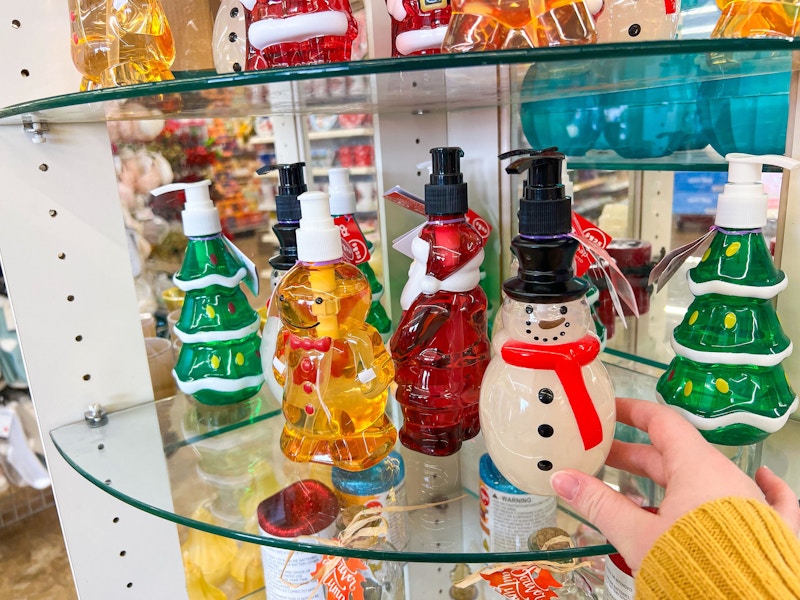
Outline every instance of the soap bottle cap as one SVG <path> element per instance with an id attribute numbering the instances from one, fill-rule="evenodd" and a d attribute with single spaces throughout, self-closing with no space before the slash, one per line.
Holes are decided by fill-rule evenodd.
<path id="1" fill-rule="evenodd" d="M 571 197 L 566 194 L 566 186 L 562 183 L 563 165 L 566 157 L 555 148 L 548 148 L 540 151 L 525 149 L 512 151 L 499 155 L 500 159 L 523 155 L 505 168 L 508 174 L 526 174 L 518 212 L 520 236 L 547 236 L 569 234 L 572 229 L 572 218 Z"/>
<path id="2" fill-rule="evenodd" d="M 302 215 L 296 234 L 298 257 L 298 261 L 314 263 L 341 260 L 343 255 L 340 230 L 335 224 L 331 214 L 328 194 L 316 191 L 302 193 L 298 198 L 301 205 Z"/>
<path id="3" fill-rule="evenodd" d="M 258 169 L 257 173 L 262 175 L 274 170 L 278 171 L 279 179 L 278 192 L 275 197 L 276 201 L 276 217 L 279 222 L 297 222 L 301 217 L 300 205 L 297 197 L 308 190 L 305 182 L 303 169 L 305 165 L 304 161 L 295 163 L 277 164 L 269 165 Z"/>
<path id="4" fill-rule="evenodd" d="M 463 175 L 460 170 L 460 159 L 463 155 L 463 150 L 458 147 L 437 147 L 430 150 L 432 161 L 430 176 L 430 183 L 425 185 L 424 191 L 425 203 L 425 213 L 429 216 L 436 216 L 458 214 L 467 214 L 468 206 L 467 184 L 463 182 Z"/>
<path id="5" fill-rule="evenodd" d="M 761 182 L 763 165 L 767 164 L 782 167 L 786 169 L 795 169 L 800 163 L 796 160 L 782 155 L 765 155 L 759 156 L 740 153 L 732 153 L 725 156 L 728 163 L 728 181 L 718 199 L 715 221 L 715 225 L 725 228 L 738 229 L 754 229 L 763 228 L 767 221 L 768 197 Z"/>
<path id="6" fill-rule="evenodd" d="M 332 215 L 347 215 L 355 213 L 356 209 L 356 198 L 353 188 L 350 183 L 350 172 L 348 168 L 333 168 L 328 171 L 329 183 L 330 206 Z"/>
<path id="7" fill-rule="evenodd" d="M 216 235 L 222 230 L 218 211 L 210 198 L 210 187 L 211 181 L 206 180 L 196 182 L 184 183 L 173 183 L 161 186 L 151 191 L 152 195 L 156 196 L 173 191 L 184 191 L 186 199 L 184 209 L 181 214 L 184 232 L 187 237 L 198 237 Z"/>

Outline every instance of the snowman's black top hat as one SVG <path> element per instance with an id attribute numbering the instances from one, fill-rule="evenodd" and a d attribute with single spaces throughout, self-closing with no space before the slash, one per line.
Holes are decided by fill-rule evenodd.
<path id="1" fill-rule="evenodd" d="M 566 195 L 562 179 L 562 161 L 566 159 L 555 147 L 539 151 L 526 149 L 512 151 L 500 155 L 500 159 L 524 155 L 505 168 L 507 172 L 513 174 L 527 173 L 518 213 L 520 234 L 511 243 L 513 251 L 519 261 L 518 275 L 503 282 L 503 291 L 514 300 L 533 303 L 554 303 L 578 299 L 584 296 L 589 287 L 587 282 L 574 276 L 572 263 L 580 242 L 569 236 L 571 229 L 571 198 Z"/>

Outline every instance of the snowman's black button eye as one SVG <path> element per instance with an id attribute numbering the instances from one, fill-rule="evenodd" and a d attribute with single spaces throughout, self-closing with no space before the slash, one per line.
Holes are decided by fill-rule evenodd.
<path id="1" fill-rule="evenodd" d="M 531 333 L 531 330 L 530 329 L 526 329 L 526 333 L 529 334 Z"/>
<path id="2" fill-rule="evenodd" d="M 278 298 L 280 302 L 283 302 L 284 301 L 284 297 L 283 295 L 279 295 L 279 298 Z"/>
<path id="3" fill-rule="evenodd" d="M 552 470 L 553 466 L 551 462 L 546 460 L 542 460 L 537 463 L 537 467 L 541 470 L 543 471 L 547 471 Z"/>
<path id="4" fill-rule="evenodd" d="M 637 37 L 641 32 L 641 26 L 638 24 L 634 24 L 629 27 L 628 32 L 629 36 L 632 37 Z"/>
<path id="5" fill-rule="evenodd" d="M 547 388 L 541 388 L 538 393 L 538 400 L 544 404 L 550 404 L 554 400 L 554 395 L 551 389 Z"/>
<path id="6" fill-rule="evenodd" d="M 526 306 L 525 310 L 527 314 L 532 314 L 533 310 L 533 307 L 529 305 L 527 306 Z"/>
<path id="7" fill-rule="evenodd" d="M 318 297 L 314 300 L 316 304 L 321 304 L 323 303 L 323 299 L 320 297 Z"/>
<path id="8" fill-rule="evenodd" d="M 567 307 L 565 306 L 561 306 L 559 310 L 562 315 L 566 314 L 568 311 Z"/>

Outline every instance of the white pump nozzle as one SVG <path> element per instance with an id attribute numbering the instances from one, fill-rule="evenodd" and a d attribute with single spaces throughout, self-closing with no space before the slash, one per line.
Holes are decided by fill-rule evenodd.
<path id="1" fill-rule="evenodd" d="M 184 232 L 187 237 L 198 237 L 214 235 L 221 232 L 221 225 L 218 211 L 211 200 L 209 187 L 211 183 L 208 179 L 197 182 L 168 184 L 157 188 L 151 191 L 151 195 L 158 196 L 167 192 L 184 190 L 186 199 L 185 206 L 181 214 Z"/>
<path id="2" fill-rule="evenodd" d="M 740 153 L 732 153 L 725 156 L 728 163 L 728 181 L 718 199 L 715 221 L 715 225 L 726 228 L 737 229 L 753 229 L 762 228 L 766 225 L 768 197 L 761 182 L 763 165 L 767 164 L 792 170 L 800 166 L 800 161 L 782 155 L 752 155 Z"/>
<path id="3" fill-rule="evenodd" d="M 416 165 L 417 170 L 418 169 L 423 169 L 423 168 L 427 169 L 429 177 L 432 173 L 433 169 L 433 165 L 431 160 L 428 161 L 424 161 Z"/>
<path id="4" fill-rule="evenodd" d="M 332 215 L 347 215 L 355 213 L 356 209 L 356 197 L 350 182 L 350 172 L 348 168 L 333 168 L 328 171 L 329 183 L 330 207 L 330 211 Z"/>
<path id="5" fill-rule="evenodd" d="M 298 198 L 300 202 L 302 215 L 296 234 L 298 253 L 298 260 L 304 262 L 320 262 L 340 260 L 343 256 L 340 230 L 335 224 L 331 215 L 328 193 L 314 191 L 302 193 Z"/>

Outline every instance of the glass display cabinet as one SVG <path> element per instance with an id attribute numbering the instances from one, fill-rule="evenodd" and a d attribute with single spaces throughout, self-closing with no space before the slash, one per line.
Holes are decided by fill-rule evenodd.
<path id="1" fill-rule="evenodd" d="M 595 104 L 603 94 L 638 103 L 641 90 L 779 74 L 785 77 L 790 109 L 785 141 L 786 155 L 796 155 L 796 55 L 800 42 L 760 40 L 689 40 L 411 57 L 218 75 L 209 71 L 177 73 L 174 81 L 82 92 L 68 52 L 68 17 L 64 0 L 46 0 L 0 7 L 3 94 L 0 103 L 0 166 L 5 187 L 0 197 L 0 253 L 19 333 L 65 538 L 81 598 L 185 598 L 186 588 L 177 524 L 244 542 L 301 550 L 319 549 L 307 543 L 268 540 L 244 525 L 200 518 L 197 510 L 210 501 L 222 513 L 234 503 L 252 504 L 261 492 L 298 478 L 297 466 L 285 462 L 276 446 L 281 419 L 279 402 L 264 388 L 255 400 L 212 414 L 181 395 L 154 402 L 106 122 L 152 118 L 152 109 L 169 118 L 271 117 L 275 129 L 274 152 L 283 163 L 302 159 L 308 145 L 298 124 L 310 115 L 371 114 L 378 191 L 398 184 L 419 192 L 428 175 L 417 167 L 435 145 L 461 146 L 472 207 L 495 228 L 486 249 L 486 286 L 497 291 L 508 270 L 518 182 L 505 174 L 496 155 L 522 144 L 519 115 L 524 104 L 555 119 L 564 107 Z M 491 564 L 543 558 L 603 556 L 613 550 L 592 527 L 561 508 L 558 522 L 581 540 L 578 549 L 488 554 L 481 545 L 477 464 L 484 449 L 479 436 L 456 455 L 440 460 L 404 453 L 409 506 L 447 500 L 445 504 L 408 512 L 411 542 L 403 549 L 331 548 L 331 554 L 404 562 L 409 598 L 449 598 L 453 566 L 464 562 L 473 570 Z M 591 145 L 581 156 L 570 157 L 569 168 L 634 171 L 627 235 L 670 250 L 673 171 L 724 171 L 724 161 L 696 148 L 660 158 L 625 158 L 621 152 L 593 152 Z M 611 343 L 603 356 L 619 394 L 654 399 L 655 382 L 670 359 L 666 339 L 686 305 L 678 276 L 654 299 L 649 312 Z M 775 257 L 792 282 L 777 301 L 786 334 L 800 340 L 800 304 L 794 300 L 799 279 L 799 175 L 784 173 L 777 219 Z M 388 306 L 396 324 L 408 260 L 388 248 L 391 241 L 421 222 L 419 217 L 380 198 L 378 208 Z M 800 491 L 800 466 L 789 458 L 798 453 L 798 423 L 793 421 L 748 454 L 749 460 L 766 462 Z M 606 469 L 605 480 L 650 504 L 659 497 L 652 483 Z M 370 40 L 387 39 L 388 23 L 382 1 L 367 3 Z M 329 95 L 318 81 L 336 77 L 363 77 L 369 82 L 355 93 Z M 250 497 L 213 483 L 215 469 L 248 477 Z M 792 357 L 785 362 L 790 378 L 800 382 L 800 358 Z M 535 87 L 525 82 L 533 65 L 539 73 Z M 262 464 L 261 483 L 253 480 L 252 465 Z"/>

